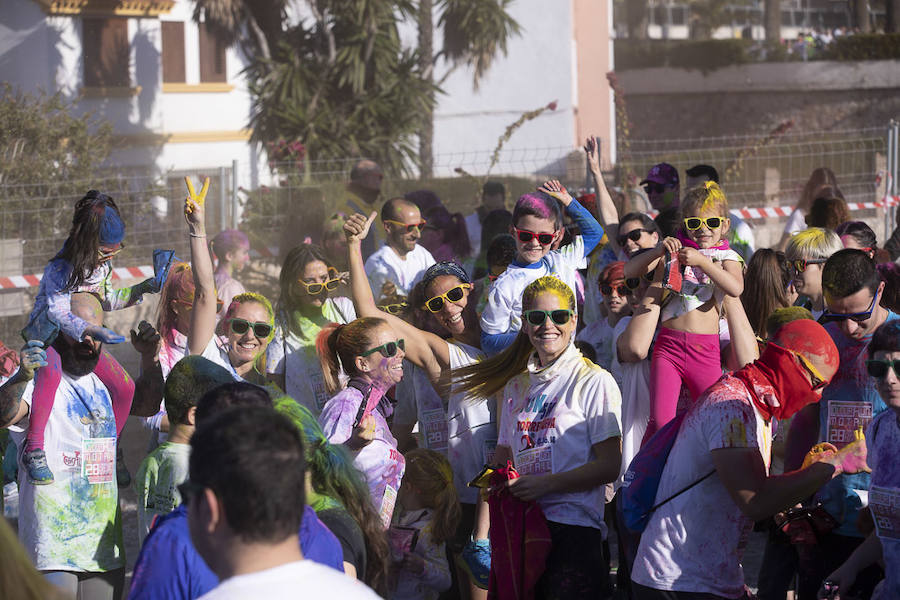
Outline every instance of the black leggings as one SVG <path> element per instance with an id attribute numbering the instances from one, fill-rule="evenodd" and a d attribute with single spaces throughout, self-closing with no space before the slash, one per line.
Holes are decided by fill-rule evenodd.
<path id="1" fill-rule="evenodd" d="M 608 564 L 603 554 L 603 536 L 601 530 L 596 528 L 563 524 L 547 521 L 553 545 L 546 562 L 545 571 L 537 583 L 536 600 L 569 600 L 588 599 L 592 600 L 608 598 L 610 594 L 610 586 Z"/>

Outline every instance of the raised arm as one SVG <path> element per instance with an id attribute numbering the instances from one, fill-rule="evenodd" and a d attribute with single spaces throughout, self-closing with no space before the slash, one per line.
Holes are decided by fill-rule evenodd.
<path id="1" fill-rule="evenodd" d="M 141 375 L 135 379 L 135 391 L 130 414 L 139 417 L 152 417 L 158 413 L 163 397 L 164 380 L 158 357 L 160 342 L 160 336 L 157 330 L 146 321 L 140 321 L 137 330 L 131 330 L 131 337 L 132 345 L 141 357 Z"/>
<path id="2" fill-rule="evenodd" d="M 205 224 L 205 200 L 209 185 L 209 178 L 206 178 L 199 195 L 195 190 L 189 177 L 185 177 L 189 195 L 185 201 L 184 215 L 189 227 L 192 272 L 195 285 L 195 293 L 191 318 L 191 328 L 188 338 L 188 354 L 202 354 L 214 335 L 216 323 L 216 293 L 212 260 L 207 246 Z"/>
<path id="3" fill-rule="evenodd" d="M 620 363 L 626 363 L 638 362 L 648 357 L 651 344 L 656 331 L 661 309 L 661 302 L 663 291 L 661 280 L 661 273 L 657 275 L 647 290 L 641 304 L 634 312 L 627 326 L 616 342 L 616 349 Z"/>
<path id="4" fill-rule="evenodd" d="M 617 241 L 619 218 L 618 212 L 605 184 L 600 167 L 599 156 L 599 145 L 595 136 L 590 136 L 586 141 L 584 148 L 587 157 L 588 163 L 595 185 L 597 200 L 598 218 L 607 235 L 612 248 L 618 253 L 619 249 Z"/>
<path id="5" fill-rule="evenodd" d="M 593 215 L 579 203 L 575 202 L 573 198 L 557 180 L 549 180 L 537 189 L 557 199 L 565 206 L 568 213 L 575 221 L 581 231 L 584 247 L 584 257 L 591 253 L 603 237 L 603 228 Z"/>
<path id="6" fill-rule="evenodd" d="M 24 393 L 29 383 L 33 378 L 36 369 L 47 365 L 46 356 L 42 342 L 35 340 L 29 340 L 23 348 L 20 354 L 20 363 L 18 371 L 0 388 L 0 428 L 5 428 L 14 425 L 28 415 L 28 406 L 23 400 Z"/>
<path id="7" fill-rule="evenodd" d="M 421 330 L 397 317 L 377 308 L 370 284 L 365 272 L 361 246 L 377 214 L 374 210 L 367 218 L 360 214 L 351 215 L 344 225 L 344 232 L 347 239 L 350 276 L 350 286 L 357 315 L 361 317 L 374 317 L 386 320 L 390 325 L 405 341 L 406 346 L 405 353 L 408 360 L 425 371 L 433 381 L 439 377 L 442 369 L 449 369 L 449 350 L 447 342 L 438 336 Z"/>
<path id="8" fill-rule="evenodd" d="M 756 360 L 759 356 L 759 346 L 754 332 L 747 317 L 741 299 L 727 295 L 723 302 L 723 306 L 729 330 L 731 355 L 729 361 L 728 370 L 736 370 Z"/>

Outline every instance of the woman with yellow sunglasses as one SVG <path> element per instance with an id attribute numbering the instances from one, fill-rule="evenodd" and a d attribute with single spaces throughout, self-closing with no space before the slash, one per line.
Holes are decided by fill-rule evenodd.
<path id="1" fill-rule="evenodd" d="M 275 335 L 267 350 L 267 367 L 269 379 L 317 417 L 329 398 L 315 345 L 316 336 L 327 323 L 347 324 L 357 317 L 352 302 L 337 293 L 344 280 L 318 246 L 301 244 L 290 251 L 285 258 L 280 275 L 280 292 L 278 300 Z"/>
<path id="2" fill-rule="evenodd" d="M 494 402 L 455 391 L 440 384 L 453 370 L 478 363 L 486 355 L 480 350 L 481 330 L 471 295 L 471 283 L 464 269 L 456 263 L 447 261 L 435 264 L 426 270 L 419 284 L 413 289 L 409 302 L 432 318 L 433 331 L 443 331 L 450 335 L 449 339 L 418 328 L 395 316 L 378 310 L 362 262 L 361 245 L 375 217 L 374 213 L 368 218 L 358 214 L 350 216 L 344 227 L 348 242 L 349 262 L 354 303 L 361 317 L 377 317 L 385 320 L 405 343 L 405 359 L 426 373 L 428 377 L 447 398 L 447 409 L 418 415 L 420 420 L 426 422 L 425 428 L 446 432 L 446 449 L 454 474 L 454 480 L 462 506 L 462 519 L 455 538 L 450 542 L 461 568 L 470 576 L 469 590 L 473 598 L 485 597 L 490 567 L 490 548 L 487 538 L 489 527 L 488 511 L 474 488 L 468 488 L 466 484 L 474 478 L 491 458 L 497 437 Z M 395 436 L 400 437 L 403 432 L 395 430 Z"/>

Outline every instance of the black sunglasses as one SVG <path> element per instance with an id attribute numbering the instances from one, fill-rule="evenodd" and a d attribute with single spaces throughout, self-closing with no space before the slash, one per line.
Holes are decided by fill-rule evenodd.
<path id="1" fill-rule="evenodd" d="M 524 243 L 527 243 L 536 237 L 538 241 L 541 245 L 548 245 L 552 243 L 555 234 L 547 233 L 537 233 L 526 230 L 515 228 L 519 240 Z"/>
<path id="2" fill-rule="evenodd" d="M 617 286 L 614 288 L 612 286 L 604 284 L 600 286 L 600 290 L 603 296 L 610 296 L 614 290 L 621 297 L 628 295 L 630 295 L 632 290 L 625 286 Z"/>
<path id="3" fill-rule="evenodd" d="M 654 193 L 662 193 L 666 188 L 666 186 L 662 184 L 654 182 L 645 182 L 643 186 L 647 194 Z"/>
<path id="4" fill-rule="evenodd" d="M 638 228 L 632 230 L 627 233 L 617 236 L 617 242 L 619 246 L 623 246 L 628 239 L 634 242 L 638 242 L 638 241 L 644 232 L 649 234 L 653 233 L 652 231 L 647 229 L 642 228 Z"/>
<path id="5" fill-rule="evenodd" d="M 229 322 L 230 331 L 238 335 L 243 335 L 252 327 L 254 335 L 258 338 L 263 339 L 268 338 L 273 329 L 273 325 L 265 322 L 250 322 L 244 319 L 238 318 L 231 318 Z"/>
<path id="6" fill-rule="evenodd" d="M 827 311 L 820 317 L 819 322 L 823 324 L 835 321 L 853 320 L 854 322 L 861 323 L 869 319 L 877 306 L 879 291 L 877 289 L 872 301 L 872 302 L 867 310 L 863 312 L 853 313 L 834 313 Z"/>
<path id="7" fill-rule="evenodd" d="M 557 325 L 563 325 L 569 322 L 574 311 L 567 309 L 560 309 L 549 311 L 536 309 L 532 310 L 524 311 L 523 315 L 529 324 L 536 326 L 543 325 L 548 317 Z"/>
<path id="8" fill-rule="evenodd" d="M 640 278 L 636 277 L 625 279 L 625 284 L 628 289 L 631 290 L 637 289 L 640 285 Z M 644 274 L 643 277 L 646 281 L 651 282 L 653 281 L 655 270 Z"/>
<path id="9" fill-rule="evenodd" d="M 867 371 L 869 375 L 878 379 L 883 379 L 887 374 L 889 368 L 893 368 L 894 374 L 900 379 L 900 360 L 867 360 L 866 365 Z"/>
<path id="10" fill-rule="evenodd" d="M 381 352 L 384 357 L 392 357 L 396 355 L 398 348 L 405 351 L 405 343 L 404 339 L 400 339 L 395 342 L 394 341 L 388 342 L 379 346 L 363 352 L 360 356 L 365 357 L 377 352 Z"/>

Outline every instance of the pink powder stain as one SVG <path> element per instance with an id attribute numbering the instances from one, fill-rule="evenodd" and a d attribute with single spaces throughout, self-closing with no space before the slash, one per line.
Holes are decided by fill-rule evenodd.
<path id="1" fill-rule="evenodd" d="M 547 202 L 544 198 L 530 194 L 525 194 L 520 196 L 516 204 L 519 207 L 527 208 L 538 214 L 543 218 L 549 219 L 553 216 L 550 208 L 548 207 Z"/>

